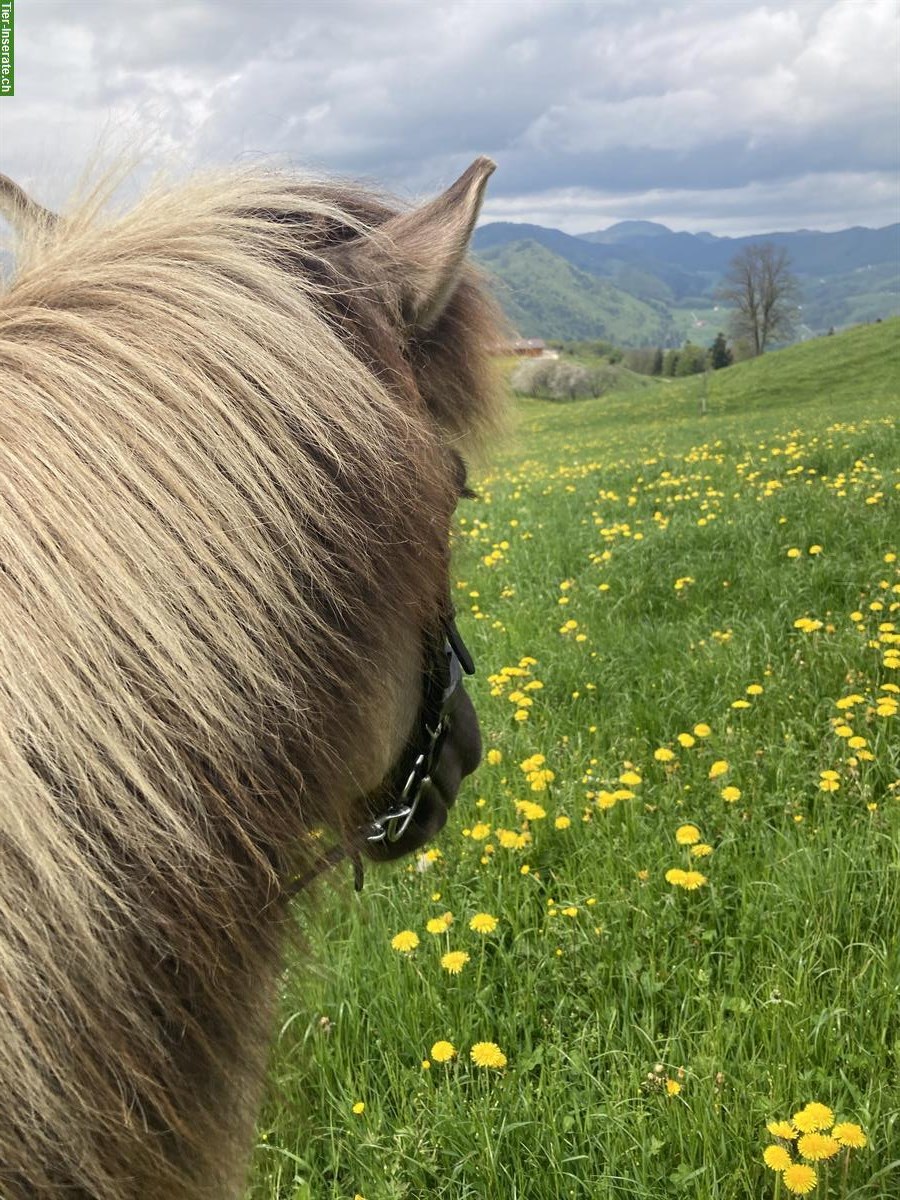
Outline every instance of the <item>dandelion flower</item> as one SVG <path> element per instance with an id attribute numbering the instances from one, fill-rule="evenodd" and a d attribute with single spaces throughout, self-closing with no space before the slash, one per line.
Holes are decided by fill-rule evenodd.
<path id="1" fill-rule="evenodd" d="M 704 738 L 709 737 L 712 731 L 710 726 L 705 723 L 699 723 L 694 726 L 693 733 L 700 738 Z"/>
<path id="2" fill-rule="evenodd" d="M 763 1154 L 763 1158 L 765 1163 L 771 1170 L 782 1171 L 792 1165 L 792 1160 L 788 1151 L 783 1147 L 779 1145 L 771 1145 L 766 1148 Z"/>
<path id="3" fill-rule="evenodd" d="M 664 747 L 660 747 L 654 751 L 654 759 L 659 762 L 670 762 L 675 758 L 675 754 L 671 749 Z"/>
<path id="4" fill-rule="evenodd" d="M 768 1122 L 766 1128 L 773 1136 L 788 1140 L 792 1140 L 797 1137 L 798 1130 L 788 1121 L 784 1120 Z"/>
<path id="5" fill-rule="evenodd" d="M 542 819 L 546 817 L 546 811 L 542 806 L 530 801 L 520 801 L 515 805 L 520 814 L 525 820 L 534 821 Z"/>
<path id="6" fill-rule="evenodd" d="M 817 1175 L 814 1169 L 804 1164 L 792 1164 L 784 1170 L 782 1177 L 786 1188 L 794 1194 L 805 1195 L 811 1192 L 817 1186 Z"/>
<path id="7" fill-rule="evenodd" d="M 496 749 L 490 749 L 487 753 L 486 757 L 487 761 L 490 765 L 498 765 L 502 760 L 502 754 L 500 750 Z"/>
<path id="8" fill-rule="evenodd" d="M 834 1122 L 834 1115 L 832 1109 L 825 1105 L 817 1102 L 811 1102 L 802 1109 L 793 1115 L 792 1122 L 801 1133 L 817 1131 L 830 1128 Z"/>
<path id="9" fill-rule="evenodd" d="M 427 932 L 434 935 L 439 935 L 447 931 L 448 926 L 442 917 L 438 917 L 427 920 L 426 928 Z"/>
<path id="10" fill-rule="evenodd" d="M 689 891 L 696 890 L 708 882 L 707 877 L 701 873 L 696 871 L 688 871 L 684 873 L 684 878 L 680 886 Z"/>
<path id="11" fill-rule="evenodd" d="M 738 787 L 729 785 L 722 789 L 721 794 L 722 798 L 728 803 L 732 803 L 738 800 L 742 795 L 741 791 Z"/>
<path id="12" fill-rule="evenodd" d="M 693 857 L 707 857 L 713 853 L 713 848 L 711 845 L 704 843 L 697 843 L 691 847 L 691 851 L 690 852 Z"/>
<path id="13" fill-rule="evenodd" d="M 729 768 L 729 763 L 725 760 L 718 760 L 713 763 L 709 770 L 709 778 L 712 780 L 720 777 L 728 772 Z"/>
<path id="14" fill-rule="evenodd" d="M 810 1132 L 801 1135 L 798 1141 L 798 1151 L 803 1158 L 813 1161 L 826 1160 L 839 1153 L 841 1145 L 834 1137 L 818 1132 Z"/>
<path id="15" fill-rule="evenodd" d="M 507 1058 L 498 1045 L 492 1042 L 479 1042 L 474 1045 L 470 1052 L 471 1059 L 476 1066 L 500 1069 L 507 1065 Z"/>
<path id="16" fill-rule="evenodd" d="M 666 882 L 676 886 L 683 886 L 683 883 L 686 872 L 682 869 L 678 868 L 674 868 L 667 871 L 665 875 Z"/>
<path id="17" fill-rule="evenodd" d="M 391 947 L 395 950 L 404 953 L 411 953 L 419 944 L 419 937 L 414 931 L 408 930 L 404 930 L 393 937 L 391 941 Z"/>
<path id="18" fill-rule="evenodd" d="M 441 965 L 445 970 L 454 975 L 459 974 L 470 958 L 469 953 L 462 951 L 450 951 L 442 956 L 441 961 Z"/>
<path id="19" fill-rule="evenodd" d="M 696 825 L 690 824 L 686 824 L 681 826 L 676 830 L 675 837 L 677 843 L 681 845 L 692 845 L 700 841 L 701 834 Z"/>
<path id="20" fill-rule="evenodd" d="M 690 748 L 694 746 L 696 740 L 690 733 L 682 732 L 677 735 L 677 739 L 680 745 L 684 748 Z"/>
<path id="21" fill-rule="evenodd" d="M 667 1079 L 666 1084 L 666 1091 L 669 1096 L 676 1096 L 682 1091 L 682 1085 L 674 1079 Z"/>
<path id="22" fill-rule="evenodd" d="M 457 1051 L 450 1041 L 443 1040 L 439 1040 L 431 1047 L 431 1057 L 435 1062 L 443 1063 L 451 1061 L 456 1055 Z"/>
<path id="23" fill-rule="evenodd" d="M 571 819 L 568 816 L 563 815 L 555 817 L 554 826 L 557 830 L 564 830 L 570 827 L 571 823 Z"/>
<path id="24" fill-rule="evenodd" d="M 858 1124 L 848 1122 L 844 1122 L 835 1125 L 832 1131 L 832 1135 L 841 1145 L 854 1148 L 863 1148 L 867 1143 L 867 1136 Z"/>
<path id="25" fill-rule="evenodd" d="M 482 912 L 474 915 L 469 924 L 470 929 L 477 933 L 486 934 L 492 933 L 496 929 L 498 922 L 497 918 L 487 913 Z"/>
<path id="26" fill-rule="evenodd" d="M 632 770 L 626 770 L 619 778 L 619 782 L 627 787 L 638 786 L 642 781 L 642 777 L 636 772 Z"/>
<path id="27" fill-rule="evenodd" d="M 365 1108 L 365 1103 L 361 1101 L 357 1101 L 352 1107 L 352 1112 L 356 1115 L 360 1115 L 364 1112 Z"/>

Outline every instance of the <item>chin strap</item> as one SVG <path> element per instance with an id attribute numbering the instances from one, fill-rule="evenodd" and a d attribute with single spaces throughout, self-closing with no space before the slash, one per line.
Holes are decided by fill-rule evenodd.
<path id="1" fill-rule="evenodd" d="M 462 683 L 463 674 L 475 674 L 474 662 L 457 629 L 452 604 L 441 623 L 441 631 L 433 645 L 433 653 L 423 678 L 423 694 L 417 733 L 393 770 L 388 792 L 394 799 L 388 808 L 358 828 L 351 837 L 349 844 L 333 846 L 317 864 L 285 888 L 283 894 L 291 898 L 305 888 L 321 874 L 348 857 L 353 865 L 355 891 L 360 892 L 363 886 L 362 850 L 369 844 L 394 844 L 402 838 L 412 823 L 439 757 L 450 726 L 450 706 L 455 693 Z"/>
<path id="2" fill-rule="evenodd" d="M 364 880 L 364 870 L 360 850 L 338 845 L 329 850 L 319 863 L 282 889 L 282 895 L 290 900 L 304 890 L 322 874 L 336 866 L 345 858 L 349 859 L 353 865 L 354 889 L 357 893 L 362 892 Z"/>

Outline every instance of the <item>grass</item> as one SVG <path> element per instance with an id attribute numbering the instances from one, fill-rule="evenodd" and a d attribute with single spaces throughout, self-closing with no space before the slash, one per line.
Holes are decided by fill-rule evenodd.
<path id="1" fill-rule="evenodd" d="M 532 1200 L 682 1197 L 729 1200 L 790 1194 L 762 1160 L 768 1120 L 788 1117 L 814 1099 L 865 1130 L 869 1144 L 818 1166 L 817 1196 L 883 1197 L 900 1192 L 900 740 L 897 735 L 900 488 L 895 321 L 801 346 L 720 373 L 709 382 L 706 417 L 699 414 L 701 379 L 560 407 L 524 401 L 518 435 L 459 515 L 457 609 L 480 671 L 471 688 L 491 758 L 464 788 L 450 823 L 427 862 L 369 873 L 362 896 L 322 889 L 318 913 L 298 910 L 312 956 L 289 966 L 250 1200 L 420 1200 Z M 480 1041 L 496 1042 L 508 1059 L 505 1069 L 476 1068 L 469 1052 Z M 699 859 L 674 836 L 690 822 L 712 853 Z M 691 891 L 666 881 L 671 868 L 700 871 L 707 881 Z M 459 1051 L 451 1063 L 423 1065 L 440 1038 Z M 451 949 L 470 955 L 458 976 L 441 969 L 440 957 Z M 493 934 L 474 933 L 467 923 L 479 911 L 499 918 Z M 410 954 L 390 947 L 399 930 L 414 930 L 421 941 Z M 449 911 L 453 924 L 433 935 L 425 923 Z"/>

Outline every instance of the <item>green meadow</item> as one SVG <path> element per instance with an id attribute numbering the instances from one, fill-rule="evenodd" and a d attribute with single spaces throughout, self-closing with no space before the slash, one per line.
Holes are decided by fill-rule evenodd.
<path id="1" fill-rule="evenodd" d="M 448 825 L 427 857 L 368 872 L 363 894 L 327 884 L 296 912 L 308 949 L 287 967 L 266 1107 L 259 1124 L 249 1200 L 629 1200 L 900 1196 L 900 438 L 900 319 L 780 351 L 722 372 L 567 405 L 520 401 L 515 430 L 458 514 L 455 568 L 458 622 L 479 667 L 469 687 L 481 720 L 487 759 L 465 784 Z"/>

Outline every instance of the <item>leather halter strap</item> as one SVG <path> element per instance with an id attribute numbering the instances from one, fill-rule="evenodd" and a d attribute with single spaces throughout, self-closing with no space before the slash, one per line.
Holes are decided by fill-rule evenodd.
<path id="1" fill-rule="evenodd" d="M 423 675 L 423 700 L 418 719 L 418 731 L 392 771 L 391 793 L 395 798 L 387 809 L 360 826 L 351 834 L 348 845 L 338 845 L 331 848 L 318 863 L 283 891 L 289 897 L 296 895 L 322 874 L 348 857 L 353 863 L 355 891 L 361 891 L 363 886 L 362 851 L 368 843 L 395 843 L 406 833 L 418 810 L 440 756 L 449 728 L 448 707 L 465 674 L 474 675 L 474 662 L 456 626 L 452 605 L 441 626 L 442 636 L 436 642 L 432 658 Z"/>

